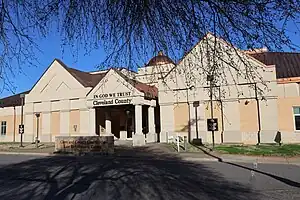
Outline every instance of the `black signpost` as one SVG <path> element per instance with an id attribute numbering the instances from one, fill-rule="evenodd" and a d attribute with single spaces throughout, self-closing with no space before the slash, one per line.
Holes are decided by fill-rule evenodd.
<path id="1" fill-rule="evenodd" d="M 216 118 L 212 118 L 214 119 L 207 119 L 207 130 L 210 131 L 218 131 L 218 119 Z"/>
<path id="2" fill-rule="evenodd" d="M 24 132 L 24 126 L 25 125 L 21 124 L 19 126 L 19 134 L 23 134 Z"/>
<path id="3" fill-rule="evenodd" d="M 21 124 L 19 126 L 19 134 L 21 135 L 20 139 L 21 145 L 20 143 L 20 147 L 24 147 L 23 144 L 23 140 L 24 128 L 23 115 L 24 115 L 23 111 L 24 101 L 25 95 L 23 94 L 20 95 L 21 101 Z"/>

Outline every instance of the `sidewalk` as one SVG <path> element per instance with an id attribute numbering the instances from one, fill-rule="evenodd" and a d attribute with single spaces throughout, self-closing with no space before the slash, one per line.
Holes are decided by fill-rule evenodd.
<path id="1" fill-rule="evenodd" d="M 254 163 L 258 163 L 287 164 L 291 164 L 300 165 L 300 157 L 287 157 L 257 156 L 238 155 L 228 154 L 221 154 L 217 152 L 211 151 L 210 150 L 205 148 L 201 148 L 203 152 L 192 152 L 194 153 L 187 152 L 183 152 L 179 153 L 179 154 L 183 160 L 192 161 L 204 161 L 225 162 L 237 162 Z"/>

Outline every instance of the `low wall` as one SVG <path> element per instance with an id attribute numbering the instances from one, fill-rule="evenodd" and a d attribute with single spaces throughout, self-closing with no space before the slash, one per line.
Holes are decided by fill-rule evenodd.
<path id="1" fill-rule="evenodd" d="M 56 136 L 55 139 L 55 151 L 57 152 L 76 153 L 80 152 L 81 153 L 88 153 L 92 152 L 97 153 L 107 153 L 109 154 L 114 152 L 114 137 L 112 136 Z"/>

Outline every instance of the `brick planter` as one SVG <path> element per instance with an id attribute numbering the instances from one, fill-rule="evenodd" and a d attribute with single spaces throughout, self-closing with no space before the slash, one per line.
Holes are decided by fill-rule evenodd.
<path id="1" fill-rule="evenodd" d="M 56 136 L 55 139 L 55 152 L 64 153 L 93 153 L 110 154 L 114 152 L 114 137 L 112 136 Z"/>

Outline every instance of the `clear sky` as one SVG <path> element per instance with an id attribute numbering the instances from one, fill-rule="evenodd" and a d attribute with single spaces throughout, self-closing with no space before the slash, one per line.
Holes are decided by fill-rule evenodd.
<path id="1" fill-rule="evenodd" d="M 42 51 L 44 53 L 36 53 L 40 63 L 39 67 L 33 67 L 26 65 L 22 66 L 25 73 L 23 74 L 19 74 L 14 78 L 12 80 L 16 88 L 14 93 L 19 93 L 30 89 L 36 82 L 51 63 L 54 58 L 58 58 L 62 60 L 67 66 L 74 68 L 84 71 L 95 71 L 97 64 L 99 64 L 104 60 L 106 55 L 103 49 L 93 50 L 89 55 L 85 55 L 85 51 L 83 49 L 78 52 L 78 57 L 74 57 L 74 55 L 66 46 L 62 52 L 60 37 L 53 34 L 46 38 L 38 40 L 37 43 Z M 295 36 L 295 32 L 299 32 L 291 28 L 290 36 L 295 44 L 300 44 L 300 38 L 297 36 Z M 14 94 L 10 91 L 3 91 L 0 97 L 2 98 Z M 149 60 L 144 59 L 141 63 L 145 63 Z M 299 33 L 296 34 L 299 35 Z"/>

